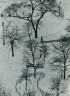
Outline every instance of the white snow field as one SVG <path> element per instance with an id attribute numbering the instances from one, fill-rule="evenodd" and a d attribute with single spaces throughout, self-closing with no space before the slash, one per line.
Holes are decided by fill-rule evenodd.
<path id="1" fill-rule="evenodd" d="M 1 38 L 2 30 L 3 30 L 1 25 L 2 23 L 2 22 L 6 21 L 4 17 L 4 19 L 0 17 L 0 78 L 3 84 L 7 89 L 8 90 L 11 92 L 11 96 L 18 96 L 17 92 L 16 94 L 15 85 L 17 80 L 21 74 L 21 71 L 23 67 L 22 57 L 23 55 L 21 46 L 19 46 L 19 49 L 15 50 L 15 55 L 14 59 L 12 56 L 11 58 L 11 53 L 7 45 L 4 46 L 2 43 L 3 43 Z M 43 26 L 39 31 L 38 36 L 39 41 L 42 35 L 45 41 L 46 40 L 58 39 L 60 36 L 65 34 L 67 32 L 64 29 L 67 24 L 68 23 L 66 19 L 70 17 L 70 0 L 60 0 L 58 1 L 62 1 L 62 5 L 64 12 L 65 17 L 64 18 L 63 20 L 53 16 L 50 14 L 45 15 L 44 19 L 43 20 L 44 23 Z M 42 79 L 39 84 L 40 88 L 46 92 L 50 92 L 51 81 L 50 83 L 50 81 L 52 77 L 57 77 L 59 75 L 58 72 L 52 72 L 50 68 L 48 63 L 49 57 L 48 58 L 46 61 L 45 66 L 43 69 L 38 69 L 37 72 L 44 72 L 45 74 L 45 78 Z M 18 1 L 18 0 L 0 0 L 0 15 L 3 11 L 5 7 L 6 9 L 6 6 L 12 4 L 10 3 L 18 2 Z M 66 78 L 65 82 L 65 86 L 67 86 L 66 91 L 68 91 L 64 94 L 60 94 L 60 96 L 70 96 L 70 80 L 67 76 Z M 36 80 L 34 80 L 34 77 L 31 77 L 31 79 L 35 87 L 35 91 L 36 89 L 37 91 L 38 96 L 40 93 L 36 87 L 36 83 L 39 76 L 38 75 Z M 33 88 L 31 84 L 30 86 L 32 88 Z M 24 83 L 22 84 L 24 85 Z M 22 87 L 24 88 L 24 86 Z M 20 2 L 20 0 L 19 0 L 19 1 Z M 22 1 L 24 0 L 21 0 Z"/>

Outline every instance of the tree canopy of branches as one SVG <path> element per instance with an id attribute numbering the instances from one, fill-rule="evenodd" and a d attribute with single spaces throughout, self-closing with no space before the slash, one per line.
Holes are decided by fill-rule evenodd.
<path id="1" fill-rule="evenodd" d="M 31 23 L 32 27 L 33 30 L 35 34 L 35 38 L 39 37 L 38 36 L 38 29 L 41 24 L 42 19 L 47 12 L 50 12 L 56 16 L 59 17 L 63 18 L 64 14 L 63 16 L 63 11 L 61 5 L 60 7 L 60 2 L 59 4 L 55 1 L 57 0 L 25 0 L 25 1 L 20 3 L 16 3 L 12 4 L 5 9 L 3 14 L 1 14 L 2 18 L 4 15 L 11 17 L 22 19 L 27 21 Z"/>
<path id="2" fill-rule="evenodd" d="M 61 40 L 60 42 L 54 44 L 53 42 L 54 50 L 53 50 L 55 54 L 55 55 L 52 60 L 51 64 L 55 66 L 52 67 L 56 67 L 53 69 L 59 69 L 63 70 L 64 78 L 65 80 L 66 75 L 66 71 L 68 68 L 68 67 L 70 64 L 68 64 L 68 62 L 70 58 L 70 42 L 68 41 L 69 42 L 62 41 L 63 38 L 65 38 L 65 37 L 61 37 Z"/>

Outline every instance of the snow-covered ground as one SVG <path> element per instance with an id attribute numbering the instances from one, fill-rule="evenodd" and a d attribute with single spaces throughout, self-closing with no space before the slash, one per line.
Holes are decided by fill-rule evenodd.
<path id="1" fill-rule="evenodd" d="M 5 47 L 2 43 L 2 39 L 0 38 L 0 77 L 2 81 L 5 85 L 5 86 L 8 90 L 12 91 L 12 96 L 15 96 L 13 95 L 17 96 L 17 94 L 15 90 L 15 84 L 21 73 L 22 67 L 22 49 L 20 48 L 15 51 L 15 55 L 16 54 L 14 58 L 11 57 L 11 54 L 8 47 L 7 48 L 7 44 Z M 38 35 L 40 41 L 40 37 L 43 36 L 44 40 L 50 40 L 59 38 L 60 35 L 64 35 L 66 33 L 64 29 L 67 23 L 67 20 L 65 19 L 69 18 L 70 14 L 70 0 L 60 0 L 62 1 L 62 5 L 65 13 L 65 17 L 64 20 L 59 19 L 49 14 L 45 15 L 45 16 L 43 20 L 44 24 L 42 28 L 40 29 Z M 45 92 L 48 91 L 49 91 L 48 86 L 50 89 L 50 80 L 48 79 L 53 78 L 51 77 L 56 75 L 53 72 L 49 71 L 50 69 L 49 70 L 47 66 L 43 69 L 38 70 L 40 69 L 37 70 L 39 71 L 43 71 L 46 75 L 44 79 L 42 79 L 41 83 L 40 81 L 40 86 Z M 6 8 L 7 5 L 11 4 L 11 2 L 16 2 L 19 0 L 0 0 L 0 13 L 2 13 L 4 8 Z M 70 80 L 67 81 L 68 87 L 68 93 L 64 95 L 64 94 L 60 96 L 70 96 Z M 3 18 L 0 18 L 0 37 L 1 37 L 2 30 L 2 26 L 1 25 L 4 20 Z"/>

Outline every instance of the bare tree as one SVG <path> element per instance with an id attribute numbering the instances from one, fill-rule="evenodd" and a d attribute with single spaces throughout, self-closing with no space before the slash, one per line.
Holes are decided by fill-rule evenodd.
<path id="1" fill-rule="evenodd" d="M 19 29 L 18 26 L 12 26 L 12 27 L 10 25 L 9 30 L 7 29 L 7 34 L 5 35 L 5 39 L 6 39 L 8 46 L 11 46 L 11 50 L 12 50 L 12 57 L 14 57 L 14 48 L 16 48 L 19 47 L 17 45 L 20 44 L 22 40 L 22 37 L 19 32 L 20 31 Z M 11 27 L 11 28 L 10 27 Z M 18 44 L 17 44 L 18 43 Z"/>
<path id="2" fill-rule="evenodd" d="M 55 96 L 60 96 L 58 95 L 65 93 L 65 90 L 66 86 L 65 88 L 64 83 L 62 83 L 60 78 L 58 77 L 59 78 L 55 77 L 57 78 L 52 78 L 51 81 L 52 84 L 50 89 L 52 90 L 50 91 L 55 91 L 54 95 L 55 94 L 57 95 Z"/>
<path id="3" fill-rule="evenodd" d="M 61 42 L 55 43 L 53 43 L 54 48 L 53 52 L 54 50 L 54 56 L 51 63 L 54 68 L 55 69 L 59 69 L 63 70 L 64 78 L 65 80 L 66 75 L 66 71 L 68 68 L 68 67 L 70 64 L 68 64 L 68 62 L 70 58 L 70 42 L 69 41 L 67 42 L 65 41 L 66 37 L 63 37 L 62 37 L 60 41 Z M 62 39 L 64 38 L 64 42 Z"/>
<path id="4" fill-rule="evenodd" d="M 24 2 L 12 4 L 5 9 L 3 14 L 1 14 L 1 18 L 2 17 L 5 15 L 11 17 L 22 19 L 27 21 L 31 23 L 33 30 L 35 34 L 35 38 L 39 37 L 38 36 L 38 29 L 41 23 L 42 18 L 43 18 L 46 13 L 50 12 L 56 16 L 58 17 L 62 17 L 63 19 L 63 12 L 61 6 L 60 7 L 61 1 L 59 4 L 55 1 L 57 0 L 25 0 Z"/>
<path id="5" fill-rule="evenodd" d="M 31 40 L 29 40 L 25 42 L 25 45 L 26 49 L 24 51 L 24 59 L 23 59 L 25 64 L 29 67 L 33 67 L 34 69 L 34 78 L 36 78 L 36 70 L 37 68 L 41 68 L 45 66 L 43 66 L 44 63 L 42 58 L 40 58 L 40 53 L 38 49 L 38 41 L 37 41 L 33 39 Z"/>
<path id="6" fill-rule="evenodd" d="M 31 34 L 32 35 L 31 25 L 30 22 L 26 22 L 28 23 L 24 23 L 26 24 L 23 26 L 25 30 L 25 36 L 28 38 L 26 40 L 28 41 L 25 41 L 25 45 L 24 56 L 23 61 L 26 65 L 26 67 L 27 65 L 29 69 L 30 67 L 34 68 L 34 78 L 36 78 L 36 70 L 37 68 L 41 68 L 45 66 L 43 66 L 44 63 L 42 58 L 40 58 L 39 46 L 39 42 L 37 40 L 33 39 L 32 38 Z"/>

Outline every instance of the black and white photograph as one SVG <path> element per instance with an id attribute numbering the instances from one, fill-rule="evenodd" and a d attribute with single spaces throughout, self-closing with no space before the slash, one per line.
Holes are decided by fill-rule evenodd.
<path id="1" fill-rule="evenodd" d="M 0 96 L 70 96 L 70 0 L 0 0 Z"/>

